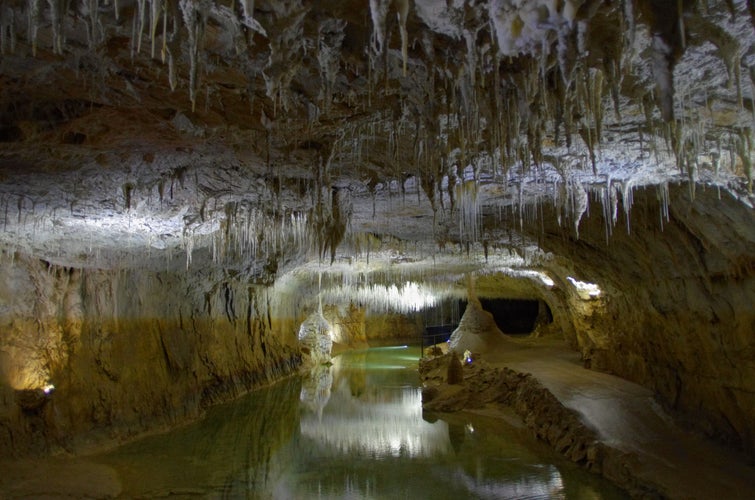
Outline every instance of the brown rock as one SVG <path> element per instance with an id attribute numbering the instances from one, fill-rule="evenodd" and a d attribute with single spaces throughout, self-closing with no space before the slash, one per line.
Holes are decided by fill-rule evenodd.
<path id="1" fill-rule="evenodd" d="M 464 383 L 464 378 L 463 367 L 457 355 L 452 351 L 448 361 L 447 374 L 447 378 L 446 382 L 450 385 L 455 385 Z"/>

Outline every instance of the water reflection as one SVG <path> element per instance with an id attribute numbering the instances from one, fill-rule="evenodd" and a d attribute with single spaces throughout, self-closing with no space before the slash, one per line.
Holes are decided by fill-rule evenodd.
<path id="1" fill-rule="evenodd" d="M 298 432 L 298 398 L 301 386 L 299 379 L 290 379 L 284 382 L 249 395 L 231 404 L 213 407 L 202 421 L 163 434 L 152 436 L 121 447 L 100 457 L 98 461 L 111 465 L 118 472 L 123 486 L 123 495 L 127 497 L 154 498 L 171 495 L 186 498 L 263 498 L 271 496 L 276 484 L 283 481 L 289 468 L 294 450 L 292 445 Z"/>
<path id="2" fill-rule="evenodd" d="M 301 396 L 304 406 L 317 411 L 304 412 L 301 417 L 300 428 L 302 438 L 309 446 L 317 448 L 321 456 L 334 456 L 347 455 L 355 458 L 420 457 L 440 456 L 449 452 L 451 448 L 448 436 L 448 429 L 444 422 L 429 423 L 422 419 L 421 390 L 417 384 L 417 374 L 410 368 L 416 364 L 416 356 L 398 354 L 392 348 L 379 348 L 336 357 L 331 367 L 323 366 L 311 377 L 319 384 L 332 382 L 328 389 L 319 386 L 315 392 L 304 381 Z M 322 376 L 320 370 L 327 370 L 331 377 Z"/>
<path id="3" fill-rule="evenodd" d="M 583 498 L 604 499 L 625 498 L 608 484 L 566 462 L 523 432 L 498 420 L 459 414 L 423 419 L 418 376 L 416 370 L 418 348 L 390 349 L 383 348 L 345 354 L 334 359 L 332 366 L 320 366 L 307 377 L 290 379 L 229 405 L 213 408 L 201 422 L 158 436 L 149 437 L 98 458 L 113 467 L 121 478 L 125 497 L 236 498 L 298 499 L 303 498 L 549 498 Z"/>

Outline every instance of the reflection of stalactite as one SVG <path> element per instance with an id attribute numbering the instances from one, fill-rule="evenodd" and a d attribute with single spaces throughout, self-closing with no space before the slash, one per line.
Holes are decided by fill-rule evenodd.
<path id="1" fill-rule="evenodd" d="M 306 376 L 302 377 L 302 385 L 300 393 L 300 400 L 303 406 L 307 408 L 318 416 L 318 420 L 322 419 L 322 414 L 324 409 L 331 397 L 331 389 L 333 382 L 333 378 L 330 365 L 319 365 L 313 366 Z"/>

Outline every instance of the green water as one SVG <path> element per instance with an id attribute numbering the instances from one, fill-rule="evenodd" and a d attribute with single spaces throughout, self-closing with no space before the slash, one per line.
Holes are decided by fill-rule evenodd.
<path id="1" fill-rule="evenodd" d="M 371 349 L 339 355 L 331 367 L 321 367 L 307 377 L 290 379 L 229 404 L 213 408 L 204 420 L 162 435 L 146 438 L 97 457 L 97 461 L 111 465 L 120 475 L 125 497 L 327 499 L 448 499 L 471 498 L 494 499 L 623 499 L 627 497 L 601 478 L 583 471 L 528 436 L 528 431 L 517 429 L 500 420 L 465 414 L 423 416 L 417 368 L 418 347 Z"/>

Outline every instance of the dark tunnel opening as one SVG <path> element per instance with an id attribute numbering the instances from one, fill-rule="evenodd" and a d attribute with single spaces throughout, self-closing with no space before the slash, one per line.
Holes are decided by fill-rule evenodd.
<path id="1" fill-rule="evenodd" d="M 544 301 L 536 299 L 527 299 L 479 298 L 483 309 L 491 313 L 498 327 L 503 333 L 515 335 L 519 334 L 523 335 L 532 333 L 538 324 L 547 324 L 553 321 L 551 310 Z M 467 305 L 467 301 L 460 301 L 459 309 L 462 316 Z"/>

